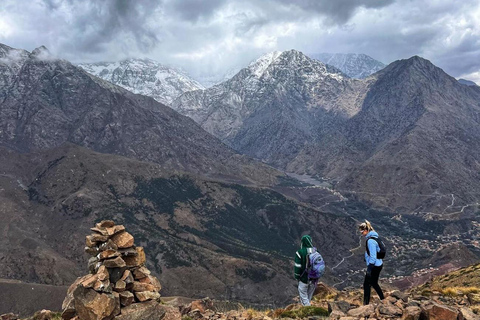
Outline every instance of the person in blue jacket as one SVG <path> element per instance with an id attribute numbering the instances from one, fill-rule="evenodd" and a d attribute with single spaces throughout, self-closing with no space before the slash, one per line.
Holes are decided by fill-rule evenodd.
<path id="1" fill-rule="evenodd" d="M 383 292 L 378 283 L 379 276 L 381 271 L 383 267 L 383 260 L 377 258 L 377 253 L 381 250 L 376 240 L 368 240 L 371 238 L 378 238 L 379 236 L 377 232 L 376 233 L 369 221 L 366 220 L 358 226 L 361 233 L 366 239 L 366 247 L 368 247 L 368 251 L 369 252 L 365 251 L 365 259 L 367 266 L 365 278 L 363 286 L 364 288 L 364 305 L 368 305 L 370 300 L 371 288 L 372 286 L 377 293 L 380 299 L 383 300 L 384 296 Z"/>

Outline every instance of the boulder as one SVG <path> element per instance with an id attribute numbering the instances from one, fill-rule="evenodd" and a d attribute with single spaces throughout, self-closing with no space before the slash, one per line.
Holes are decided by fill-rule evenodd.
<path id="1" fill-rule="evenodd" d="M 110 268 L 108 269 L 110 276 L 110 282 L 115 283 L 122 278 L 123 275 L 127 269 L 126 267 L 123 267 L 119 268 Z"/>
<path id="2" fill-rule="evenodd" d="M 113 318 L 116 305 L 116 301 L 115 297 L 111 294 L 99 293 L 94 290 L 86 288 L 82 286 L 78 286 L 73 293 L 75 304 L 75 308 L 78 315 L 80 319 L 85 320 L 104 320 Z"/>
<path id="3" fill-rule="evenodd" d="M 441 305 L 436 303 L 432 303 L 424 308 L 425 312 L 428 316 L 428 320 L 443 320 L 452 319 L 454 320 L 458 318 L 459 312 L 456 310 L 448 307 L 444 305 Z"/>
<path id="4" fill-rule="evenodd" d="M 110 239 L 109 238 L 106 242 L 102 243 L 98 246 L 98 250 L 101 251 L 110 250 L 118 250 L 118 246 Z M 120 251 L 119 253 L 121 254 Z"/>
<path id="5" fill-rule="evenodd" d="M 364 305 L 366 306 L 357 307 L 359 308 L 350 309 L 347 313 L 348 316 L 359 317 L 368 317 L 373 314 L 374 314 L 374 306 L 372 305 Z"/>
<path id="6" fill-rule="evenodd" d="M 160 320 L 165 317 L 166 309 L 159 302 L 155 301 L 148 301 L 150 302 L 132 304 L 123 308 L 122 309 L 121 314 L 115 317 L 116 320 L 136 320 L 140 319 L 145 320 Z"/>
<path id="7" fill-rule="evenodd" d="M 107 235 L 111 236 L 121 232 L 124 231 L 125 231 L 125 227 L 122 225 L 117 225 L 112 227 L 106 228 Z"/>
<path id="8" fill-rule="evenodd" d="M 98 278 L 98 280 L 102 281 L 107 280 L 109 280 L 110 276 L 109 275 L 108 269 L 103 265 L 101 266 L 100 266 L 96 273 Z"/>
<path id="9" fill-rule="evenodd" d="M 19 319 L 18 315 L 17 315 L 13 313 L 6 313 L 8 314 L 4 314 L 0 315 L 0 320 L 15 320 Z"/>

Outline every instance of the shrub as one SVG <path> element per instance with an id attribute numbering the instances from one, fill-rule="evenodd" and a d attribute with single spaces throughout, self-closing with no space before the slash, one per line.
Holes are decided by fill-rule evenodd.
<path id="1" fill-rule="evenodd" d="M 448 287 L 446 288 L 441 290 L 441 293 L 446 296 L 454 297 L 458 295 L 458 292 L 456 288 Z"/>

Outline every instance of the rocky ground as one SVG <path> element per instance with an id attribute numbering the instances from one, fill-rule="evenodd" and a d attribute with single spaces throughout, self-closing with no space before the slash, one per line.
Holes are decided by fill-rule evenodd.
<path id="1" fill-rule="evenodd" d="M 349 288 L 341 291 L 320 282 L 310 307 L 303 307 L 296 303 L 288 305 L 284 308 L 270 309 L 247 308 L 238 303 L 207 299 L 193 300 L 177 297 L 165 298 L 160 295 L 161 285 L 157 278 L 151 275 L 146 266 L 145 252 L 142 247 L 135 246 L 133 236 L 126 231 L 124 225 L 117 225 L 112 221 L 106 220 L 98 223 L 91 229 L 92 233 L 86 237 L 85 251 L 91 255 L 88 266 L 89 274 L 78 278 L 69 288 L 63 304 L 61 313 L 44 310 L 39 311 L 24 320 L 142 320 L 155 319 L 172 320 L 223 319 L 227 320 L 312 319 L 356 320 L 365 319 L 440 320 L 472 320 L 480 318 L 480 289 L 474 279 L 480 269 L 480 265 L 474 265 L 435 279 L 421 286 L 406 292 L 391 290 L 389 286 L 382 283 L 387 297 L 381 301 L 375 296 L 370 305 L 362 306 L 362 290 L 357 288 Z M 0 315 L 0 320 L 16 320 L 21 318 L 13 313 Z"/>

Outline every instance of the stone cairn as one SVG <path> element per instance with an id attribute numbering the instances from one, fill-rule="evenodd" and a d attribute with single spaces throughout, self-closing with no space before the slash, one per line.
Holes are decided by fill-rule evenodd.
<path id="1" fill-rule="evenodd" d="M 161 288 L 160 283 L 145 266 L 146 258 L 143 247 L 135 247 L 133 236 L 125 231 L 124 225 L 116 225 L 113 221 L 105 220 L 96 224 L 91 235 L 86 236 L 86 245 L 85 250 L 91 257 L 88 262 L 89 274 L 79 278 L 70 286 L 62 306 L 62 318 L 66 320 L 71 319 L 75 320 L 92 319 L 121 319 L 134 310 L 144 309 L 148 305 L 151 310 L 156 309 L 160 298 L 159 292 Z"/>

